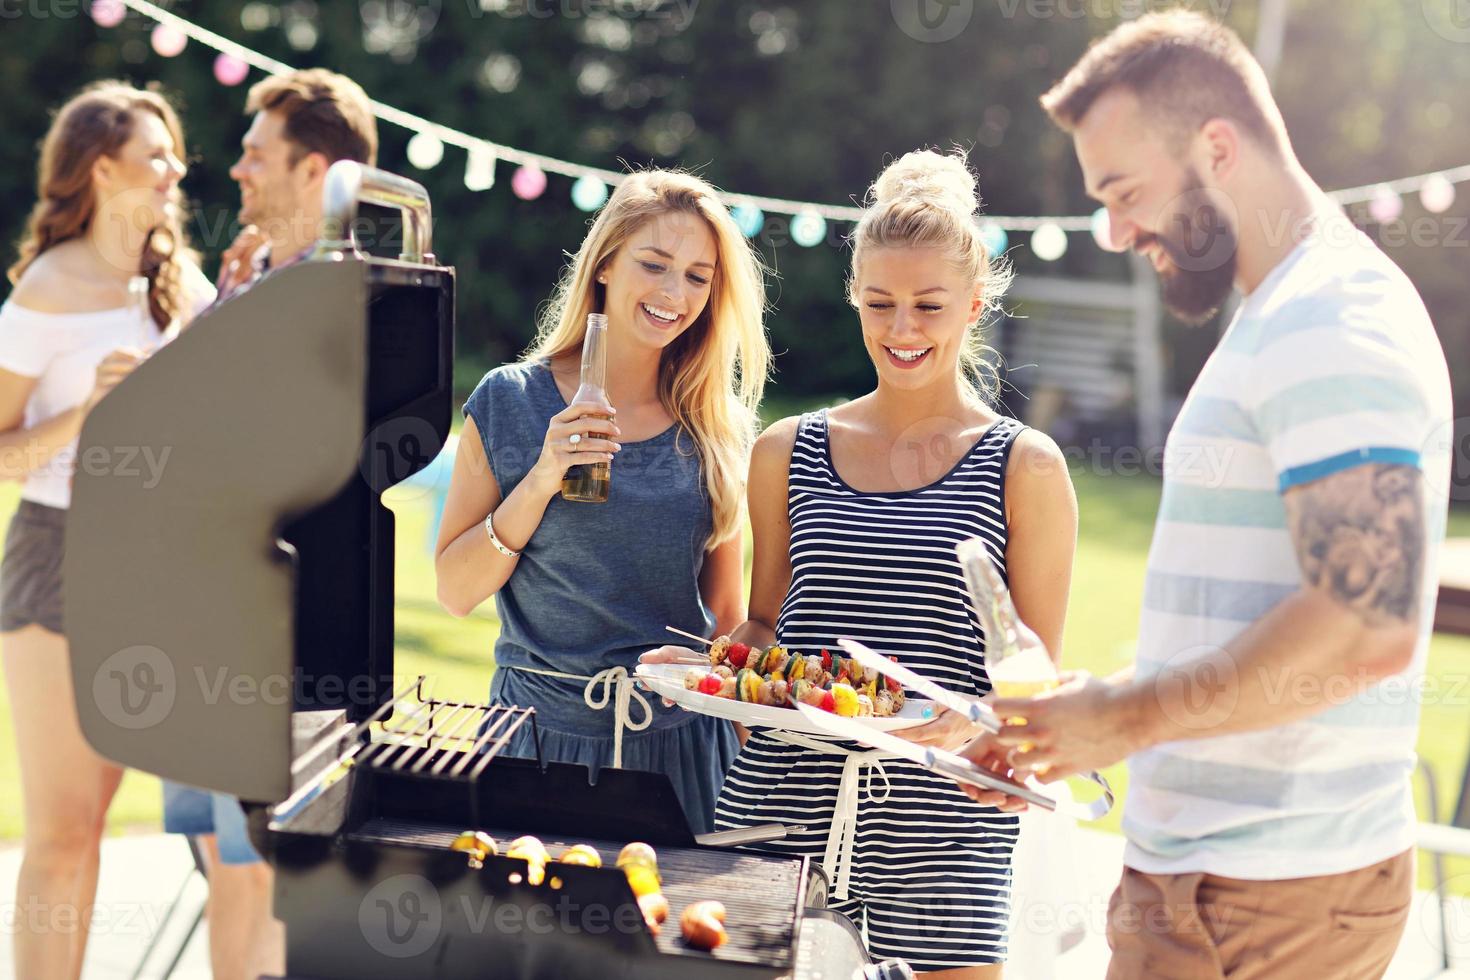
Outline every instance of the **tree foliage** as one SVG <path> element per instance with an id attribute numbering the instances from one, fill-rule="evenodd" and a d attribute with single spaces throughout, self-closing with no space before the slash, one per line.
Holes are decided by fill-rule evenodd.
<path id="1" fill-rule="evenodd" d="M 857 201 L 885 162 L 913 147 L 961 145 L 970 152 L 990 212 L 1010 214 L 1089 212 L 1069 142 L 1043 118 L 1036 97 L 1099 35 L 1146 0 L 950 0 L 973 15 L 954 39 L 926 44 L 901 30 L 894 10 L 911 0 L 323 0 L 274 5 L 228 0 L 173 2 L 173 11 L 285 62 L 343 70 L 380 100 L 498 142 L 599 166 L 682 166 L 732 191 L 835 203 Z M 1470 44 L 1434 16 L 1447 0 L 1294 0 L 1276 90 L 1298 151 L 1310 172 L 1329 189 L 1469 162 Z M 185 186 L 194 204 L 193 236 L 213 263 L 235 230 L 236 189 L 226 174 L 245 128 L 243 88 L 224 88 L 212 76 L 214 53 L 192 42 L 178 58 L 162 59 L 149 48 L 150 21 L 133 14 L 119 28 L 99 28 L 74 0 L 12 0 L 0 6 L 0 85 L 10 96 L 0 139 L 0 233 L 12 243 L 33 200 L 36 148 L 52 108 L 84 83 L 107 76 L 161 84 L 181 105 L 193 160 Z M 569 250 L 576 248 L 590 218 L 571 205 L 568 180 L 554 177 L 541 199 L 523 202 L 510 193 L 510 169 L 502 164 L 493 190 L 477 193 L 464 188 L 462 151 L 449 148 L 441 165 L 422 173 L 406 162 L 407 132 L 384 123 L 380 165 L 423 181 L 435 202 L 435 252 L 460 270 L 459 351 L 464 380 L 521 352 Z M 777 391 L 785 398 L 855 393 L 872 380 L 853 313 L 845 304 L 845 228 L 829 229 L 829 243 L 806 249 L 784 240 L 778 224 L 759 243 L 772 270 L 770 327 L 778 357 Z M 1470 391 L 1470 309 L 1463 300 L 1470 249 L 1470 190 L 1446 216 L 1431 217 L 1411 199 L 1398 226 L 1371 229 L 1423 290 L 1457 373 L 1460 391 Z M 1060 263 L 1040 263 L 1015 234 L 1010 255 L 1021 273 L 1123 278 L 1128 265 L 1077 234 Z M 1186 384 L 1214 334 L 1170 328 L 1178 388 Z M 1256 28 L 1257 3 L 1210 0 L 1195 5 L 1221 12 L 1250 41 Z"/>

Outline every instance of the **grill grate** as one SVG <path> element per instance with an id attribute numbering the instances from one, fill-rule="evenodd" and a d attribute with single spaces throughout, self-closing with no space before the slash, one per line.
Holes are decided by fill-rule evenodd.
<path id="1" fill-rule="evenodd" d="M 470 810 L 474 823 L 479 823 L 476 784 L 486 769 L 520 728 L 530 721 L 537 762 L 543 766 L 534 708 L 476 704 L 431 698 L 424 695 L 425 677 L 421 674 L 365 720 L 355 724 L 346 723 L 322 736 L 292 763 L 292 776 L 300 776 L 313 769 L 319 759 L 336 749 L 338 756 L 275 808 L 275 819 L 286 823 L 352 770 L 358 767 L 431 780 L 467 783 Z M 379 725 L 378 738 L 372 738 L 372 725 Z"/>
<path id="2" fill-rule="evenodd" d="M 791 965 L 794 933 L 803 885 L 800 861 L 728 850 L 663 847 L 657 852 L 663 892 L 670 905 L 670 917 L 655 940 L 660 953 L 690 957 L 707 957 L 785 969 Z M 706 899 L 718 899 L 727 909 L 726 927 L 730 940 L 711 954 L 690 948 L 682 940 L 678 919 L 689 904 Z M 407 844 L 447 848 L 462 829 L 375 818 L 350 835 L 351 839 L 372 843 Z M 587 844 L 597 849 L 605 866 L 612 867 L 622 845 L 594 839 L 542 838 L 549 852 L 555 856 L 573 844 Z M 487 829 L 503 852 L 515 836 Z"/>

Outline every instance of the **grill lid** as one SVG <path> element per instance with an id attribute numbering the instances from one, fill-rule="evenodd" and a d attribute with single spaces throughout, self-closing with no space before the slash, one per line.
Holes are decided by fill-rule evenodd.
<path id="1" fill-rule="evenodd" d="M 453 270 L 431 265 L 367 258 L 350 248 L 331 248 L 273 275 L 214 309 L 144 363 L 97 406 L 82 428 L 64 563 L 67 627 L 78 712 L 84 734 L 101 754 L 122 764 L 255 801 L 278 802 L 291 792 L 291 713 L 296 708 L 339 708 L 363 718 L 392 693 L 393 519 L 378 495 L 431 462 L 447 437 L 451 413 Z M 359 184 L 376 188 L 373 171 L 356 168 Z M 427 247 L 427 227 L 416 226 L 415 247 Z"/>

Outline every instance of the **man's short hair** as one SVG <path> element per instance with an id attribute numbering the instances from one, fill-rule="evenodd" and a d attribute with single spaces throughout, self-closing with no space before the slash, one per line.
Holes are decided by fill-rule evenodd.
<path id="1" fill-rule="evenodd" d="M 1101 95 L 1118 87 L 1133 92 L 1150 118 L 1156 120 L 1181 142 L 1193 136 L 1211 118 L 1229 119 L 1263 146 L 1276 152 L 1286 148 L 1285 128 L 1261 67 L 1236 33 L 1224 25 L 1201 14 L 1182 9 L 1149 14 L 1122 25 L 1095 42 L 1073 68 L 1041 98 L 1041 105 L 1063 130 L 1073 131 Z"/>
<path id="2" fill-rule="evenodd" d="M 275 111 L 285 116 L 285 134 L 293 144 L 291 162 L 293 166 L 309 153 L 322 153 L 331 164 L 343 159 L 370 165 L 375 164 L 378 141 L 376 123 L 369 98 L 359 85 L 345 76 L 323 69 L 307 69 L 264 79 L 252 87 L 247 97 L 246 112 Z"/>

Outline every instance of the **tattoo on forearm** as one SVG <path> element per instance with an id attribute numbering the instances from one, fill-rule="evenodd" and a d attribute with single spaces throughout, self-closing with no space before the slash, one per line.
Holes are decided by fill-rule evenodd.
<path id="1" fill-rule="evenodd" d="M 1373 464 L 1355 467 L 1303 486 L 1287 494 L 1286 503 L 1289 524 L 1306 584 L 1322 589 L 1339 602 L 1360 614 L 1369 625 L 1415 624 L 1424 572 L 1424 520 L 1421 473 L 1410 466 Z"/>

